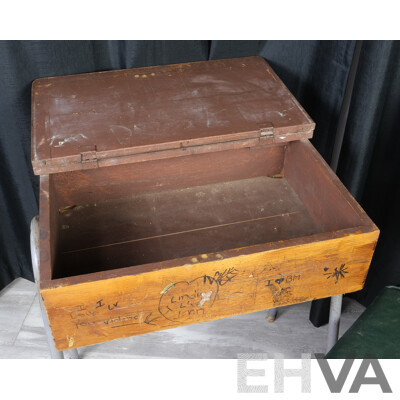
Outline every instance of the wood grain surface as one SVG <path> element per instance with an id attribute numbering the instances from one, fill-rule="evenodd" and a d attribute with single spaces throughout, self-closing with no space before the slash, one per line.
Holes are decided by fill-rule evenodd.
<path id="1" fill-rule="evenodd" d="M 32 86 L 32 164 L 36 174 L 54 173 L 143 161 L 150 159 L 181 156 L 201 151 L 214 151 L 257 144 L 263 134 L 274 134 L 273 141 L 288 141 L 312 137 L 315 124 L 262 57 L 246 57 L 239 58 L 140 68 L 37 79 Z"/>
<path id="2" fill-rule="evenodd" d="M 190 264 L 146 273 L 41 290 L 57 348 L 62 350 L 189 324 L 286 305 L 358 290 L 362 288 L 379 232 L 351 235 L 336 239 L 213 261 L 209 261 L 207 253 L 193 258 Z"/>
<path id="3" fill-rule="evenodd" d="M 259 57 L 240 58 L 40 79 L 34 82 L 32 90 L 32 162 L 35 173 L 42 174 L 40 186 L 40 289 L 57 348 L 64 350 L 126 337 L 360 290 L 363 286 L 379 233 L 377 228 L 307 139 L 313 135 L 314 123 L 264 60 Z"/>
<path id="4" fill-rule="evenodd" d="M 84 205 L 65 209 L 59 217 L 62 228 L 59 233 L 59 258 L 52 277 L 56 278 L 158 262 L 205 253 L 215 252 L 314 234 L 319 231 L 302 203 L 284 178 L 258 177 L 215 184 L 195 186 L 190 188 L 170 190 L 140 194 L 121 199 Z"/>

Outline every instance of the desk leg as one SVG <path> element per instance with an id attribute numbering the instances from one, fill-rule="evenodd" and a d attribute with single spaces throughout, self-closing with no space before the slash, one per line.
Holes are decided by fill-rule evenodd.
<path id="1" fill-rule="evenodd" d="M 40 281 L 39 260 L 39 217 L 37 216 L 32 219 L 30 227 L 30 237 L 31 255 L 33 271 L 34 276 L 38 291 L 40 307 L 46 336 L 50 350 L 51 358 L 56 359 L 63 359 L 63 353 L 57 350 L 55 346 L 48 320 L 44 307 L 40 293 L 39 286 Z"/>
<path id="2" fill-rule="evenodd" d="M 65 350 L 63 351 L 64 359 L 78 359 L 79 357 L 77 349 L 72 349 L 70 350 Z"/>
<path id="3" fill-rule="evenodd" d="M 327 353 L 335 345 L 338 340 L 340 321 L 343 295 L 337 295 L 331 297 L 330 311 L 329 320 L 328 334 L 328 338 Z"/>
<path id="4" fill-rule="evenodd" d="M 267 312 L 266 320 L 269 322 L 274 322 L 276 318 L 277 314 L 277 308 L 271 308 L 273 309 L 268 309 Z"/>
<path id="5" fill-rule="evenodd" d="M 58 351 L 55 346 L 50 327 L 48 322 L 47 315 L 45 311 L 43 303 L 39 291 L 39 299 L 42 317 L 46 335 L 52 359 L 77 359 L 79 358 L 78 354 L 77 349 L 73 349 L 64 351 Z"/>
<path id="6" fill-rule="evenodd" d="M 45 330 L 45 332 L 48 343 L 51 356 L 52 359 L 63 359 L 63 352 L 57 350 L 55 346 L 50 327 L 48 321 L 47 317 L 39 291 L 38 290 L 39 296 L 39 301 L 41 310 L 42 318 Z"/>

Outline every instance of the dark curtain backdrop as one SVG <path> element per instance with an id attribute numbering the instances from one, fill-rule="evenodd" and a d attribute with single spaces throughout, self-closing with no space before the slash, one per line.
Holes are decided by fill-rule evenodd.
<path id="1" fill-rule="evenodd" d="M 260 55 L 266 59 L 315 121 L 316 127 L 313 143 L 329 164 L 331 158 L 337 125 L 355 45 L 355 41 L 1 41 L 0 49 L 0 289 L 19 276 L 33 280 L 29 246 L 29 222 L 38 212 L 38 179 L 32 172 L 30 150 L 30 88 L 33 80 L 42 77 L 154 65 L 253 55 Z M 398 153 L 400 142 L 400 43 L 395 41 L 363 42 L 338 170 L 338 175 L 382 231 L 365 288 L 354 295 L 362 304 L 368 305 L 384 285 L 400 284 L 400 159 Z"/>

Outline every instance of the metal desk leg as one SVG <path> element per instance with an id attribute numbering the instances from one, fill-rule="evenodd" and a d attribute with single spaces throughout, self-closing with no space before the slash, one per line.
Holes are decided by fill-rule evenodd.
<path id="1" fill-rule="evenodd" d="M 51 331 L 40 293 L 39 286 L 40 279 L 39 264 L 39 217 L 37 216 L 32 219 L 30 229 L 30 239 L 31 253 L 33 272 L 38 291 L 40 307 L 44 326 L 47 339 L 52 360 L 53 359 L 63 359 L 64 357 L 63 352 L 57 350 L 55 346 Z M 68 358 L 73 358 L 71 357 L 65 357 Z"/>
<path id="2" fill-rule="evenodd" d="M 267 312 L 266 320 L 269 322 L 274 322 L 276 318 L 278 309 L 276 308 L 271 308 L 273 309 L 268 309 Z"/>
<path id="3" fill-rule="evenodd" d="M 335 345 L 338 340 L 340 320 L 342 304 L 343 295 L 337 295 L 331 297 L 330 311 L 329 320 L 328 334 L 328 338 L 327 353 Z"/>
<path id="4" fill-rule="evenodd" d="M 64 357 L 64 359 L 78 359 L 79 357 L 77 349 L 73 349 L 69 350 L 65 350 L 63 351 Z"/>
<path id="5" fill-rule="evenodd" d="M 45 330 L 45 332 L 49 347 L 52 360 L 53 359 L 63 359 L 63 352 L 56 349 L 52 335 L 50 328 L 45 310 L 43 304 L 40 294 L 39 290 L 38 289 L 39 296 L 39 300 L 41 312 L 42 317 Z"/>

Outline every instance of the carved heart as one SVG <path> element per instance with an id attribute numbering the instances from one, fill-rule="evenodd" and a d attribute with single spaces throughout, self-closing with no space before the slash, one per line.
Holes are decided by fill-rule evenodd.
<path id="1" fill-rule="evenodd" d="M 213 304 L 218 292 L 218 283 L 213 279 L 206 276 L 202 276 L 190 282 L 183 281 L 167 286 L 162 292 L 159 304 L 159 312 L 167 319 L 171 321 L 185 321 L 189 319 L 200 319 Z"/>
<path id="2" fill-rule="evenodd" d="M 279 278 L 275 280 L 276 283 L 280 285 L 284 280 L 284 278 Z"/>

